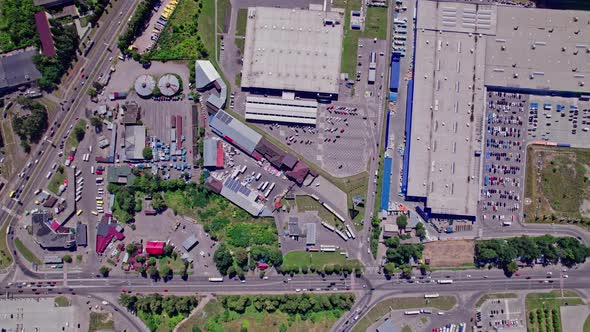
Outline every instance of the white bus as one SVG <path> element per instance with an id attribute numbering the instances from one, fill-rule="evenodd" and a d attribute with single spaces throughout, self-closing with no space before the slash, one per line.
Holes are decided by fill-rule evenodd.
<path id="1" fill-rule="evenodd" d="M 261 173 L 258 173 L 255 178 L 256 181 L 259 181 L 261 177 Z"/>
<path id="2" fill-rule="evenodd" d="M 275 187 L 275 183 L 272 183 L 268 189 L 265 193 L 265 195 L 264 193 L 265 198 L 269 198 L 268 197 L 274 188 Z"/>
<path id="3" fill-rule="evenodd" d="M 413 310 L 409 311 L 405 311 L 404 314 L 407 315 L 419 315 L 420 313 L 420 311 L 418 310 Z"/>
<path id="4" fill-rule="evenodd" d="M 433 293 L 429 294 L 425 294 L 424 297 L 425 298 L 438 298 L 439 296 L 439 294 L 437 293 Z"/>
<path id="5" fill-rule="evenodd" d="M 333 232 L 335 231 L 335 228 L 327 223 L 323 221 L 321 223 L 322 227 L 323 226 L 329 230 Z"/>
<path id="6" fill-rule="evenodd" d="M 211 277 L 207 280 L 209 280 L 209 282 L 223 282 L 224 280 L 224 278 L 222 277 Z"/>
<path id="7" fill-rule="evenodd" d="M 258 191 L 260 191 L 264 183 L 265 182 L 263 182 L 259 184 L 257 188 Z"/>
<path id="8" fill-rule="evenodd" d="M 348 237 L 343 233 L 341 231 L 337 229 L 335 229 L 335 233 L 339 235 L 343 240 L 347 241 L 348 239 Z"/>
<path id="9" fill-rule="evenodd" d="M 351 229 L 348 225 L 345 225 L 346 229 L 350 235 L 351 238 L 354 239 L 355 239 L 355 235 Z"/>
<path id="10" fill-rule="evenodd" d="M 262 186 L 261 191 L 263 191 L 263 193 L 266 189 L 269 183 L 268 181 L 265 181 Z"/>
<path id="11" fill-rule="evenodd" d="M 243 165 L 243 166 L 240 171 L 241 174 L 244 174 L 245 170 L 246 172 L 247 166 L 248 165 Z"/>
<path id="12" fill-rule="evenodd" d="M 438 282 L 436 283 L 441 284 L 452 284 L 453 282 L 453 280 L 449 279 L 441 279 L 436 281 Z"/>

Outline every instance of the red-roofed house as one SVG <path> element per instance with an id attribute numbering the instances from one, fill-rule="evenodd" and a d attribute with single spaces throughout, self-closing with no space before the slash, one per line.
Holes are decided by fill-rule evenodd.
<path id="1" fill-rule="evenodd" d="M 39 34 L 42 47 L 43 53 L 46 57 L 52 57 L 56 55 L 56 51 L 50 26 L 49 21 L 48 15 L 44 10 L 35 14 L 35 21 L 37 29 Z"/>
<path id="2" fill-rule="evenodd" d="M 97 228 L 96 245 L 96 252 L 101 255 L 107 247 L 114 238 L 121 241 L 125 238 L 124 234 L 123 234 L 117 230 L 117 224 L 115 223 L 110 224 L 104 221 L 99 224 Z"/>
<path id="3" fill-rule="evenodd" d="M 145 250 L 149 255 L 161 255 L 165 252 L 163 251 L 165 243 L 161 241 L 149 241 L 146 243 Z"/>

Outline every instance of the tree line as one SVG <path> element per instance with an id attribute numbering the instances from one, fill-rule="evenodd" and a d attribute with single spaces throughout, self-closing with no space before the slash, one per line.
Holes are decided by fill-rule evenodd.
<path id="1" fill-rule="evenodd" d="M 528 265 L 533 264 L 537 259 L 541 259 L 544 265 L 561 263 L 567 266 L 583 263 L 590 254 L 590 248 L 575 238 L 571 237 L 556 237 L 549 235 L 534 237 L 524 236 L 505 239 L 497 239 L 477 241 L 475 251 L 475 260 L 478 266 L 483 266 L 487 264 L 505 269 L 509 273 L 515 273 L 518 267 L 515 261 L 518 260 Z"/>
<path id="2" fill-rule="evenodd" d="M 35 45 L 39 46 L 39 40 L 36 28 L 34 14 L 43 9 L 35 5 L 33 0 L 4 0 L 0 2 L 0 28 L 0 51 L 6 52 L 25 47 Z"/>
<path id="3" fill-rule="evenodd" d="M 127 30 L 119 36 L 118 47 L 123 54 L 129 54 L 128 48 L 132 43 L 142 32 L 146 27 L 150 19 L 152 12 L 153 7 L 160 1 L 158 0 L 145 0 L 139 4 L 136 9 L 128 24 Z"/>
<path id="4" fill-rule="evenodd" d="M 47 57 L 41 54 L 36 54 L 33 58 L 34 63 L 43 76 L 38 82 L 39 86 L 45 90 L 50 90 L 55 88 L 60 82 L 63 75 L 68 69 L 73 61 L 76 57 L 76 51 L 79 45 L 79 39 L 74 25 L 62 26 L 58 21 L 50 20 L 51 27 L 51 31 L 56 49 L 56 56 L 52 57 Z"/>
<path id="5" fill-rule="evenodd" d="M 174 317 L 178 315 L 185 317 L 198 305 L 198 301 L 196 297 L 192 296 L 177 296 L 173 295 L 165 296 L 165 297 L 157 293 L 145 296 L 140 296 L 125 294 L 121 294 L 119 298 L 119 303 L 130 311 L 139 315 L 152 332 L 159 328 L 158 324 L 162 321 L 156 317 L 165 314 L 169 317 Z"/>
<path id="6" fill-rule="evenodd" d="M 299 315 L 305 320 L 311 313 L 325 311 L 337 311 L 341 312 L 350 310 L 355 302 L 355 296 L 351 293 L 334 293 L 332 294 L 296 294 L 274 295 L 241 295 L 223 296 L 219 299 L 225 309 L 239 313 L 245 313 L 247 308 L 251 308 L 257 312 L 261 312 L 272 313 L 278 311 L 291 315 Z"/>

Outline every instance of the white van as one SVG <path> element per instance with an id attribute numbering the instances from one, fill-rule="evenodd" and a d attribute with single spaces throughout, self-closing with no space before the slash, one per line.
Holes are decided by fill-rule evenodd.
<path id="1" fill-rule="evenodd" d="M 91 166 L 91 174 L 94 174 L 95 173 L 94 166 Z"/>
<path id="2" fill-rule="evenodd" d="M 49 171 L 46 177 L 48 179 L 51 177 L 52 173 L 53 172 Z"/>

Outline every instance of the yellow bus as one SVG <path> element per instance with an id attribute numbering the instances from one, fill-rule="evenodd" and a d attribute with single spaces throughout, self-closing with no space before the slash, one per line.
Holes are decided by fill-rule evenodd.
<path id="1" fill-rule="evenodd" d="M 79 209 L 76 213 L 77 216 L 80 216 L 83 212 L 83 210 Z"/>
<path id="2" fill-rule="evenodd" d="M 9 195 L 10 198 L 13 198 L 15 195 L 15 191 L 11 191 Z"/>

